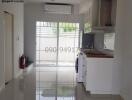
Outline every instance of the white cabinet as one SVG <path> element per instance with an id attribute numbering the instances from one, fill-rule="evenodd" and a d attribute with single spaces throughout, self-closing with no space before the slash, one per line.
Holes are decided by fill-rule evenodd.
<path id="1" fill-rule="evenodd" d="M 6 29 L 5 30 L 5 82 L 8 82 L 12 80 L 13 78 L 13 18 L 11 14 L 7 13 L 4 14 L 5 20 L 5 25 Z"/>
<path id="2" fill-rule="evenodd" d="M 93 94 L 113 94 L 112 87 L 112 81 L 113 83 L 112 76 L 113 73 L 112 72 L 114 65 L 114 59 L 112 58 L 91 58 L 84 56 L 86 62 L 87 62 L 85 67 L 84 69 L 84 73 L 85 79 L 84 84 L 86 91 L 90 91 L 92 95 Z"/>
<path id="3" fill-rule="evenodd" d="M 3 75 L 2 75 L 4 80 L 3 83 L 3 84 L 7 82 L 8 82 L 13 79 L 13 19 L 12 15 L 6 12 L 2 12 L 1 14 L 0 12 L 0 24 L 1 28 L 0 33 L 0 39 L 1 43 L 0 41 L 1 48 L 0 53 L 1 57 L 0 55 L 0 61 L 1 59 L 2 63 L 0 63 L 0 67 L 3 69 L 0 69 L 2 71 Z"/>
<path id="4" fill-rule="evenodd" d="M 100 32 L 104 31 L 109 32 L 109 31 L 111 32 L 115 31 L 116 21 L 116 12 L 117 4 L 117 0 L 88 0 L 86 3 L 86 1 L 80 5 L 82 5 L 80 8 L 81 9 L 85 9 L 83 8 L 88 9 L 80 13 L 83 13 L 84 17 L 84 33 L 96 32 Z M 84 6 L 88 6 L 87 7 L 83 7 L 84 4 Z"/>
<path id="5" fill-rule="evenodd" d="M 97 24 L 98 20 L 98 10 L 99 6 L 98 8 L 99 4 L 99 1 L 97 0 L 91 0 L 87 3 L 89 4 L 87 8 L 87 10 L 84 14 L 84 33 L 86 33 L 91 32 L 93 27 L 96 26 L 97 26 L 98 22 Z"/>
<path id="6" fill-rule="evenodd" d="M 4 80 L 5 82 L 4 77 L 4 70 L 5 60 L 4 62 L 5 56 L 5 44 L 4 46 L 5 42 L 4 39 L 5 35 L 3 33 L 3 27 L 4 29 L 3 22 L 4 24 L 3 19 L 3 17 L 1 13 L 0 16 L 0 91 L 1 91 L 3 87 L 4 89 Z"/>

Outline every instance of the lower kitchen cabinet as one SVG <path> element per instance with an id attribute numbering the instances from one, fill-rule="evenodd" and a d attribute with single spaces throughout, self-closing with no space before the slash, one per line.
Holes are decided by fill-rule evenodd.
<path id="1" fill-rule="evenodd" d="M 113 79 L 114 62 L 114 58 L 94 58 L 86 57 L 85 53 L 84 55 L 83 53 L 83 61 L 84 59 L 83 63 L 84 61 L 83 66 L 83 75 L 82 75 L 84 80 L 83 83 L 86 90 L 86 91 L 90 91 L 92 95 L 93 94 L 114 94 L 114 92 L 112 86 L 114 80 Z"/>

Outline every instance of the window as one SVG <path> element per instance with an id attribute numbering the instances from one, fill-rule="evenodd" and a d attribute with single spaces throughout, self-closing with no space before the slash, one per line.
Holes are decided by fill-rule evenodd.
<path id="1" fill-rule="evenodd" d="M 84 33 L 87 33 L 91 32 L 91 24 L 89 23 L 85 23 L 84 26 Z"/>

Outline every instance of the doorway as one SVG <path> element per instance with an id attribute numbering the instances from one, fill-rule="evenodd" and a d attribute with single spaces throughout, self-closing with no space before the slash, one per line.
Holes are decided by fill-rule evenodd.
<path id="1" fill-rule="evenodd" d="M 62 66 L 73 66 L 78 52 L 79 40 L 79 23 L 75 23 L 59 22 L 47 22 L 37 21 L 36 24 L 36 66 Z"/>

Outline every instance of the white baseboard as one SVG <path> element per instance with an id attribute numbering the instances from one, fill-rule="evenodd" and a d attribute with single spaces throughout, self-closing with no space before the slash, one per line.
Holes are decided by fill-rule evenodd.
<path id="1" fill-rule="evenodd" d="M 5 88 L 5 84 L 4 84 L 0 86 L 0 92 Z"/>

